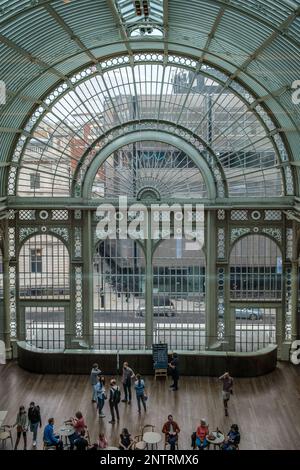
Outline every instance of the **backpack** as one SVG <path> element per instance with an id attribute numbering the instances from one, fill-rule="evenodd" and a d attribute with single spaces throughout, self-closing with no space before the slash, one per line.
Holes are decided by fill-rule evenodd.
<path id="1" fill-rule="evenodd" d="M 119 387 L 116 387 L 118 388 L 114 390 L 114 395 L 113 397 L 114 403 L 118 404 L 119 402 L 120 404 L 121 398 L 121 393 Z"/>

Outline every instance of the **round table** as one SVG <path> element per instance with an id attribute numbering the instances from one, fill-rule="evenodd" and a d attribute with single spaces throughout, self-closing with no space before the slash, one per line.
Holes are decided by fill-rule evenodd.
<path id="1" fill-rule="evenodd" d="M 148 446 L 151 445 L 151 449 L 154 449 L 154 445 L 155 446 L 157 450 L 158 446 L 158 443 L 161 442 L 162 438 L 160 434 L 156 432 L 145 432 L 142 439 L 146 444 L 148 450 Z"/>
<path id="2" fill-rule="evenodd" d="M 107 447 L 99 450 L 106 450 L 104 451 L 111 450 L 119 450 L 119 448 L 117 447 L 111 446 L 109 446 Z"/>
<path id="3" fill-rule="evenodd" d="M 65 446 L 68 446 L 68 437 L 73 434 L 74 434 L 75 431 L 73 427 L 71 426 L 67 426 L 67 425 L 59 429 L 59 435 L 62 439 L 62 441 L 64 437 L 65 439 Z"/>
<path id="4" fill-rule="evenodd" d="M 225 436 L 220 432 L 217 433 L 217 431 L 214 431 L 209 434 L 212 435 L 216 438 L 214 439 L 209 439 L 208 435 L 207 437 L 206 435 L 206 439 L 208 443 L 213 445 L 215 451 L 216 447 L 219 447 L 223 444 L 225 440 Z"/>

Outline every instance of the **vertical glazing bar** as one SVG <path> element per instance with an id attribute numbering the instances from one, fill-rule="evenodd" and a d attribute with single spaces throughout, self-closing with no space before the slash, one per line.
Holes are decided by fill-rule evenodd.
<path id="1" fill-rule="evenodd" d="M 152 263 L 152 250 L 151 227 L 151 213 L 149 209 L 147 211 L 148 224 L 147 225 L 148 232 L 147 236 L 145 240 L 145 259 L 146 270 L 145 277 L 145 300 L 146 304 L 145 327 L 145 345 L 146 349 L 152 348 L 153 340 L 153 281 L 152 270 L 153 272 Z"/>
<path id="2" fill-rule="evenodd" d="M 83 337 L 90 348 L 93 344 L 93 281 L 92 258 L 93 256 L 92 243 L 92 224 L 91 211 L 88 210 L 83 213 Z"/>

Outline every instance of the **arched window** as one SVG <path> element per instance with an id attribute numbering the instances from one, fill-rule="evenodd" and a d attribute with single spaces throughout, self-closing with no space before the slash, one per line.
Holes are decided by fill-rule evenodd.
<path id="1" fill-rule="evenodd" d="M 65 330 L 66 302 L 70 297 L 70 266 L 68 250 L 62 241 L 57 237 L 46 234 L 38 234 L 28 239 L 22 246 L 19 255 L 19 301 L 26 329 L 25 338 L 27 343 L 38 348 L 47 349 L 64 349 L 65 341 Z"/>

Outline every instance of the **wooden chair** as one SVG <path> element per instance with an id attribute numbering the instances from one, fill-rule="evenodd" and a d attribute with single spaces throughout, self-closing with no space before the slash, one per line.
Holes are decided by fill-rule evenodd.
<path id="1" fill-rule="evenodd" d="M 141 429 L 141 432 L 142 436 L 143 436 L 145 432 L 154 432 L 155 426 L 150 424 L 148 424 L 144 425 Z"/>
<path id="2" fill-rule="evenodd" d="M 12 450 L 13 448 L 13 441 L 11 429 L 11 426 L 7 425 L 2 425 L 0 428 L 0 440 L 2 444 L 2 446 L 3 450 L 5 446 L 6 449 L 6 441 L 10 438 Z"/>
<path id="3" fill-rule="evenodd" d="M 143 435 L 141 434 L 134 437 L 134 441 L 133 446 L 132 445 L 133 450 L 145 450 L 146 446 L 146 444 L 143 440 Z"/>
<path id="4" fill-rule="evenodd" d="M 56 450 L 56 446 L 54 445 L 50 445 L 44 441 L 43 444 L 43 450 Z"/>

